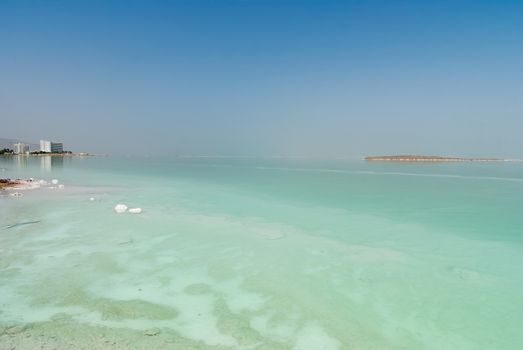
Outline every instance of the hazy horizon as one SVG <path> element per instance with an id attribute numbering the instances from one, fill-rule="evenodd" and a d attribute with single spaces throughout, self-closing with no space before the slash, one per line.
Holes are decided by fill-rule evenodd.
<path id="1" fill-rule="evenodd" d="M 41 138 L 63 141 L 67 150 L 115 154 L 352 157 L 375 154 L 421 154 L 523 158 L 523 41 L 523 1 L 402 2 L 272 1 L 181 1 L 148 3 L 137 1 L 78 1 L 72 2 L 4 1 L 0 3 L 0 119 L 2 123 L 0 137 L 38 143 Z"/>

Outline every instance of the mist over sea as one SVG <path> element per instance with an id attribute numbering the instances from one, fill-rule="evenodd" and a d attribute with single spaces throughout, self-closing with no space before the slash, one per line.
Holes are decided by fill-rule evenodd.
<path id="1" fill-rule="evenodd" d="M 140 157 L 21 157 L 0 157 L 0 178 L 57 179 L 64 187 L 23 191 L 24 197 L 0 196 L 0 349 L 30 349 L 45 343 L 46 348 L 147 349 L 403 349 L 490 349 L 523 350 L 523 162 L 461 163 L 393 163 L 343 159 Z M 142 214 L 117 213 L 112 209 L 119 203 L 142 208 Z"/>

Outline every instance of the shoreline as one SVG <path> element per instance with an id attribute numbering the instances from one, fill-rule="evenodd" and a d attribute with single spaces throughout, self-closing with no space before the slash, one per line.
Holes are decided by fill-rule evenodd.
<path id="1" fill-rule="evenodd" d="M 28 190 L 32 190 L 42 188 L 47 188 L 52 189 L 56 188 L 63 189 L 64 185 L 59 183 L 58 179 L 53 179 L 48 181 L 41 179 L 39 180 L 31 178 L 29 179 L 16 179 L 2 178 L 0 181 L 0 193 L 6 193 L 2 191 L 21 190 L 21 191 Z M 19 192 L 16 192 L 11 195 L 15 195 Z"/>
<path id="2" fill-rule="evenodd" d="M 85 153 L 80 152 L 81 153 L 51 153 L 31 154 L 18 154 L 14 153 L 10 154 L 1 154 L 0 156 L 7 156 L 5 157 L 17 156 L 32 157 L 32 156 L 36 157 L 47 156 L 70 157 L 77 157 L 92 156 L 96 156 L 95 154 Z"/>
<path id="3" fill-rule="evenodd" d="M 0 190 L 7 190 L 14 189 L 12 190 L 19 189 L 23 189 L 27 187 L 28 185 L 33 183 L 33 181 L 20 179 L 0 179 Z"/>

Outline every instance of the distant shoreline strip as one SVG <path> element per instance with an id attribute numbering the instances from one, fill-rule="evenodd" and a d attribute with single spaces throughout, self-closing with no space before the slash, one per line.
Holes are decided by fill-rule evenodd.
<path id="1" fill-rule="evenodd" d="M 366 156 L 363 160 L 370 161 L 384 161 L 407 162 L 491 162 L 504 161 L 504 159 L 492 158 L 487 158 L 483 157 L 479 158 L 452 157 L 436 156 L 409 155 L 389 155 L 385 156 Z"/>

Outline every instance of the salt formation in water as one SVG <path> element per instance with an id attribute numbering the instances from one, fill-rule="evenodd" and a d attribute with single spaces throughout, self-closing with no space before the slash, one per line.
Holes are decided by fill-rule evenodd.
<path id="1" fill-rule="evenodd" d="M 123 213 L 127 211 L 128 207 L 124 204 L 117 204 L 114 208 L 114 210 L 118 213 Z"/>
<path id="2" fill-rule="evenodd" d="M 59 181 L 57 179 L 53 179 L 52 178 L 51 183 L 54 185 L 58 184 Z"/>
<path id="3" fill-rule="evenodd" d="M 130 207 L 129 212 L 134 214 L 138 214 L 142 212 L 142 209 L 140 208 L 131 208 Z"/>

